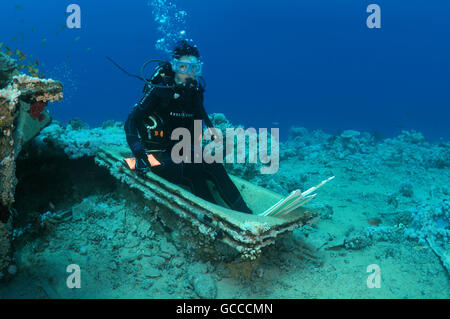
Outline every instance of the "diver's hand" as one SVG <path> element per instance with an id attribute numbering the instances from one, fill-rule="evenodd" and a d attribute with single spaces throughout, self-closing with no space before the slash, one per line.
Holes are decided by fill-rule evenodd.
<path id="1" fill-rule="evenodd" d="M 151 168 L 151 165 L 148 159 L 147 153 L 146 153 L 144 149 L 136 154 L 135 153 L 136 160 L 136 164 L 135 171 L 138 175 L 143 176 L 145 176 L 147 172 L 149 172 Z"/>

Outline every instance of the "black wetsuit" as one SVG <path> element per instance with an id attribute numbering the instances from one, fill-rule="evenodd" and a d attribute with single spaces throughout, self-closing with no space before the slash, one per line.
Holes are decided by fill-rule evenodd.
<path id="1" fill-rule="evenodd" d="M 216 203 L 207 185 L 207 179 L 213 181 L 223 199 L 229 207 L 235 210 L 247 213 L 252 213 L 244 201 L 239 191 L 232 181 L 221 163 L 195 163 L 192 156 L 191 163 L 174 163 L 171 158 L 171 148 L 178 142 L 170 139 L 172 131 L 176 128 L 182 127 L 189 129 L 193 141 L 198 137 L 194 137 L 194 120 L 203 120 L 208 126 L 212 126 L 203 105 L 203 88 L 199 85 L 189 88 L 178 84 L 172 88 L 150 87 L 139 103 L 137 103 L 127 119 L 125 126 L 127 141 L 136 158 L 142 157 L 146 150 L 158 148 L 165 151 L 153 154 L 162 165 L 152 167 L 150 171 L 174 183 L 188 185 L 192 190 L 194 194 L 208 201 Z M 157 119 L 163 123 L 164 138 L 159 137 L 155 140 L 154 136 L 149 136 L 150 128 L 154 123 L 150 116 Z M 173 77 L 166 76 L 161 84 L 174 85 Z"/>

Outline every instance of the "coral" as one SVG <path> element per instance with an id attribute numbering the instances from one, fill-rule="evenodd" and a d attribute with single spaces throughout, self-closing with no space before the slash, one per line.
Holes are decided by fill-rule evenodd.
<path id="1" fill-rule="evenodd" d="M 399 187 L 399 193 L 405 197 L 413 197 L 414 192 L 413 189 L 413 185 L 411 181 L 407 180 L 407 181 L 402 182 Z"/>
<path id="2" fill-rule="evenodd" d="M 449 146 L 445 144 L 438 145 L 436 144 L 430 145 L 424 138 L 422 134 L 412 131 L 411 132 L 403 131 L 398 137 L 385 139 L 383 142 L 378 145 L 376 152 L 379 156 L 382 162 L 379 164 L 384 164 L 391 167 L 398 167 L 408 165 L 412 167 L 438 168 L 441 169 L 448 167 L 450 164 L 450 155 Z"/>
<path id="3" fill-rule="evenodd" d="M 352 138 L 360 136 L 362 134 L 358 131 L 352 130 L 345 130 L 345 131 L 340 134 L 342 135 L 340 135 L 343 139 L 348 140 L 352 139 Z"/>
<path id="4" fill-rule="evenodd" d="M 33 142 L 39 148 L 44 150 L 50 148 L 62 149 L 69 158 L 74 159 L 86 156 L 94 156 L 97 152 L 100 146 L 115 145 L 119 146 L 123 145 L 127 145 L 123 128 L 121 123 L 117 123 L 104 129 L 100 127 L 98 128 L 90 129 L 78 120 L 73 120 L 65 127 L 58 123 L 54 122 L 42 131 L 38 137 Z"/>
<path id="5" fill-rule="evenodd" d="M 15 174 L 15 159 L 12 153 L 10 155 L 4 158 L 0 162 L 0 172 L 2 177 L 0 180 L 0 205 L 9 209 L 14 200 L 14 191 L 17 181 Z"/>
<path id="6" fill-rule="evenodd" d="M 344 239 L 343 248 L 351 250 L 357 250 L 362 249 L 371 245 L 377 242 L 384 242 L 397 243 L 401 241 L 403 237 L 403 228 L 395 226 L 394 227 L 388 226 L 369 226 L 362 230 L 355 231 L 351 230 L 347 235 L 347 238 Z"/>
<path id="7" fill-rule="evenodd" d="M 229 122 L 225 115 L 222 113 L 214 113 L 210 115 L 212 123 L 213 123 L 215 127 L 217 127 L 221 125 L 229 125 Z"/>
<path id="8" fill-rule="evenodd" d="M 16 88 L 21 91 L 21 94 L 24 99 L 31 98 L 36 101 L 47 102 L 55 102 L 61 100 L 63 97 L 62 89 L 62 85 L 60 82 L 50 79 L 41 79 L 36 77 L 32 77 L 24 74 L 12 77 L 12 85 Z"/>
<path id="9" fill-rule="evenodd" d="M 39 126 L 33 127 L 22 114 L 22 108 L 18 108 L 21 99 L 39 101 L 32 105 L 29 114 L 40 121 L 44 120 L 41 114 L 47 101 L 53 101 L 62 97 L 62 87 L 61 83 L 51 80 L 43 80 L 23 75 L 15 75 L 12 79 L 8 86 L 0 91 L 0 111 L 3 130 L 4 134 L 0 138 L 0 144 L 2 147 L 0 151 L 0 174 L 2 177 L 0 184 L 0 199 L 3 206 L 10 207 L 14 200 L 14 190 L 17 182 L 15 176 L 15 159 L 18 155 L 22 143 L 25 142 L 24 137 L 26 130 L 31 135 L 36 134 L 43 127 Z M 13 122 L 18 118 L 17 125 Z M 15 131 L 16 134 L 11 134 Z"/>
<path id="10" fill-rule="evenodd" d="M 81 119 L 77 118 L 70 119 L 68 127 L 70 126 L 72 130 L 80 130 L 84 128 L 87 129 L 90 127 L 85 123 L 83 123 Z M 114 123 L 116 122 L 112 121 L 114 125 L 109 125 L 112 127 L 116 124 Z M 105 128 L 103 125 L 102 128 Z"/>
<path id="11" fill-rule="evenodd" d="M 406 237 L 413 240 L 417 240 L 421 243 L 425 243 L 427 238 L 429 238 L 434 241 L 443 241 L 444 243 L 448 243 L 450 238 L 450 201 L 443 201 L 442 205 L 424 206 L 409 210 L 412 216 L 412 221 L 405 230 L 404 233 Z"/>
<path id="12" fill-rule="evenodd" d="M 422 133 L 413 130 L 409 131 L 403 130 L 399 136 L 398 139 L 406 143 L 415 144 L 420 144 L 425 142 L 425 139 Z"/>
<path id="13" fill-rule="evenodd" d="M 14 201 L 14 195 L 17 182 L 15 174 L 15 161 L 23 145 L 39 132 L 50 120 L 42 113 L 47 102 L 53 102 L 62 99 L 62 84 L 58 81 L 41 79 L 24 75 L 19 75 L 15 61 L 0 52 L 0 167 L 0 210 L 1 216 L 0 229 L 0 273 L 9 264 L 3 248 L 9 246 L 10 236 L 4 236 L 5 222 L 10 222 L 10 209 Z M 39 124 L 34 123 L 38 120 Z"/>
<path id="14" fill-rule="evenodd" d="M 359 234 L 357 235 L 352 237 L 344 240 L 343 246 L 345 249 L 354 250 L 359 250 L 371 245 L 372 243 L 369 237 L 364 234 Z"/>
<path id="15" fill-rule="evenodd" d="M 10 85 L 4 89 L 0 90 L 0 128 L 3 130 L 13 130 L 13 123 L 16 117 L 16 108 L 18 104 L 18 99 L 20 95 L 20 91 L 12 85 Z M 0 158 L 6 155 L 5 152 L 6 150 L 11 148 L 12 145 L 6 145 L 9 147 L 2 147 L 0 150 Z M 9 139 L 5 139 L 5 144 L 11 144 L 11 138 L 7 138 Z"/>
<path id="16" fill-rule="evenodd" d="M 375 241 L 398 242 L 399 238 L 398 233 L 392 227 L 388 226 L 368 226 L 370 227 L 366 227 L 365 232 L 366 236 L 372 240 Z"/>
<path id="17" fill-rule="evenodd" d="M 431 151 L 424 154 L 424 159 L 425 167 L 430 168 L 444 169 L 450 167 L 450 147 L 449 145 L 445 145 L 443 146 L 433 147 Z"/>
<path id="18" fill-rule="evenodd" d="M 261 167 L 263 166 L 260 162 L 248 164 L 250 157 L 252 156 L 256 157 L 258 155 L 250 153 L 258 150 L 251 150 L 249 146 L 249 140 L 247 137 L 245 140 L 245 147 L 244 154 L 242 154 L 242 149 L 237 147 L 237 143 L 234 143 L 234 148 L 233 153 L 237 160 L 240 155 L 244 156 L 246 163 L 236 163 L 236 160 L 231 158 L 231 155 L 228 159 L 225 155 L 222 161 L 224 161 L 224 165 L 228 172 L 236 175 L 241 176 L 248 180 L 251 179 L 260 174 Z M 227 145 L 227 141 L 226 134 L 227 129 L 233 129 L 235 130 L 239 128 L 243 129 L 243 126 L 233 126 L 226 118 L 224 114 L 220 113 L 213 113 L 210 117 L 214 127 L 218 129 L 222 132 L 223 140 L 223 145 Z M 270 133 L 268 133 L 268 140 L 267 147 L 270 148 L 270 139 L 271 141 Z M 225 146 L 224 155 L 229 152 Z M 207 144 L 205 140 L 203 147 Z"/>
<path id="19" fill-rule="evenodd" d="M 359 136 L 362 134 L 358 131 L 352 130 L 344 130 L 346 131 L 342 132 L 340 136 L 343 149 L 349 151 L 350 155 L 361 151 L 361 147 L 359 139 Z"/>

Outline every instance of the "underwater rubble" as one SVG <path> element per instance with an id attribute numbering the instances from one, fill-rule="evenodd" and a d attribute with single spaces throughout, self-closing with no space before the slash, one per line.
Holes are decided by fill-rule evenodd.
<path id="1" fill-rule="evenodd" d="M 42 79 L 19 73 L 16 61 L 4 53 L 0 51 L 0 178 L 0 278 L 5 270 L 9 274 L 16 274 L 16 265 L 10 265 L 11 218 L 12 206 L 14 202 L 15 189 L 17 184 L 16 174 L 16 160 L 21 150 L 22 146 L 36 136 L 40 130 L 50 123 L 51 119 L 45 108 L 47 103 L 62 100 L 62 83 L 49 79 Z"/>
<path id="2" fill-rule="evenodd" d="M 260 175 L 258 165 L 226 165 L 228 172 L 276 192 L 286 194 L 297 188 L 302 189 L 319 181 L 325 176 L 336 176 L 337 186 L 322 189 L 319 199 L 309 205 L 320 213 L 318 220 L 294 230 L 292 234 L 283 237 L 272 247 L 268 247 L 259 259 L 251 262 L 237 262 L 217 255 L 229 256 L 226 247 L 218 246 L 214 250 L 184 221 L 176 219 L 167 221 L 158 217 L 164 208 L 142 197 L 109 176 L 100 167 L 89 169 L 95 165 L 93 159 L 100 147 L 107 145 L 126 146 L 122 123 L 107 121 L 102 127 L 90 128 L 79 120 L 72 120 L 66 125 L 54 121 L 26 146 L 23 161 L 36 160 L 29 156 L 58 157 L 58 161 L 66 161 L 74 172 L 66 181 L 50 186 L 60 190 L 61 198 L 44 197 L 42 210 L 34 215 L 34 222 L 24 222 L 13 229 L 18 252 L 14 256 L 18 265 L 36 264 L 40 266 L 30 271 L 40 290 L 24 292 L 22 296 L 40 296 L 46 298 L 85 298 L 101 296 L 115 298 L 145 297 L 156 298 L 297 298 L 370 296 L 361 288 L 341 291 L 342 286 L 336 286 L 336 291 L 318 287 L 316 282 L 340 282 L 336 276 L 344 278 L 349 267 L 373 258 L 377 263 L 390 265 L 392 273 L 405 276 L 414 281 L 419 271 L 431 275 L 422 280 L 426 289 L 408 294 L 391 286 L 385 297 L 450 296 L 450 292 L 442 289 L 442 269 L 448 269 L 450 219 L 449 215 L 450 145 L 443 141 L 430 143 L 417 131 L 404 131 L 395 138 L 381 138 L 378 134 L 348 130 L 332 135 L 319 130 L 310 131 L 303 127 L 292 127 L 286 141 L 280 142 L 280 169 L 275 175 Z M 65 273 L 61 272 L 48 278 L 45 270 L 49 266 L 63 270 L 68 261 L 75 261 L 88 271 L 86 292 L 68 292 L 63 285 Z M 223 130 L 235 126 L 222 114 L 212 114 L 211 119 L 215 127 Z M 19 213 L 34 208 L 18 205 Z M 21 266 L 11 270 L 21 277 Z M 408 270 L 407 265 L 416 265 L 420 270 Z M 395 262 L 401 264 L 400 273 L 395 271 Z M 54 171 L 55 176 L 71 173 Z M 21 199 L 31 193 L 21 191 Z M 44 206 L 50 199 L 54 204 Z M 434 253 L 440 258 L 433 261 Z"/>

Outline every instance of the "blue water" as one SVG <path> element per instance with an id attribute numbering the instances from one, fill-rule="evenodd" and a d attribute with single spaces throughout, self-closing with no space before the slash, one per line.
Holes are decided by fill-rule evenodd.
<path id="1" fill-rule="evenodd" d="M 450 2 L 442 0 L 390 1 L 376 0 L 381 8 L 382 29 L 368 29 L 366 25 L 366 6 L 375 1 L 254 1 L 220 1 L 178 0 L 173 2 L 179 10 L 186 10 L 186 34 L 198 44 L 204 63 L 204 75 L 208 85 L 204 104 L 208 112 L 222 112 L 234 123 L 241 123 L 248 127 L 280 127 L 283 140 L 291 124 L 332 133 L 345 129 L 376 131 L 386 136 L 394 136 L 404 129 L 414 129 L 422 132 L 429 140 L 449 139 L 450 105 L 450 20 L 448 16 Z M 142 63 L 151 58 L 167 58 L 164 52 L 155 48 L 156 42 L 161 36 L 147 0 L 117 1 L 98 1 L 76 0 L 82 10 L 82 26 L 80 30 L 59 28 L 66 23 L 66 8 L 70 1 L 50 0 L 42 1 L 22 0 L 0 2 L 0 41 L 14 50 L 18 49 L 38 60 L 40 70 L 46 75 L 63 82 L 65 86 L 65 100 L 50 107 L 56 119 L 66 122 L 75 116 L 94 126 L 110 119 L 124 122 L 132 106 L 141 98 L 142 83 L 121 73 L 104 57 L 109 55 L 131 72 L 138 73 Z"/>

